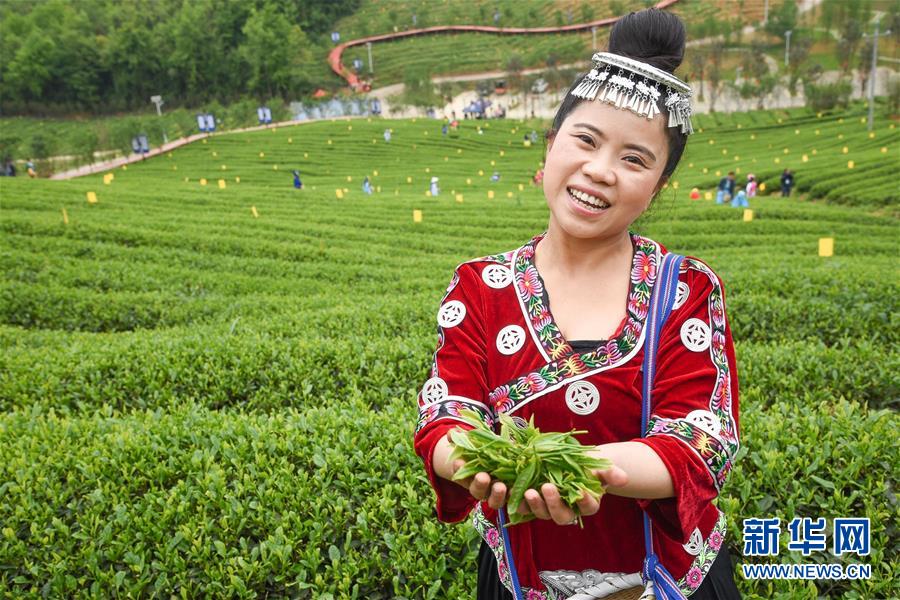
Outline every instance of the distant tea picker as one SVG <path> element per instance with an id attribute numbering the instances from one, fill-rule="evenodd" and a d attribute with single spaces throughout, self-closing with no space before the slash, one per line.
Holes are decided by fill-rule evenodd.
<path id="1" fill-rule="evenodd" d="M 572 84 L 549 131 L 542 185 L 549 212 L 548 228 L 515 249 L 465 261 L 453 273 L 437 314 L 437 343 L 430 370 L 418 396 L 418 423 L 413 442 L 436 496 L 436 517 L 445 522 L 469 521 L 483 538 L 477 564 L 477 600 L 589 600 L 601 598 L 739 600 L 727 544 L 727 517 L 714 503 L 728 478 L 740 446 L 736 361 L 721 280 L 704 261 L 671 253 L 662 244 L 629 230 L 676 170 L 691 132 L 691 88 L 672 74 L 683 59 L 686 34 L 682 22 L 671 13 L 652 8 L 622 17 L 611 30 L 608 52 L 594 53 L 591 70 Z M 485 469 L 499 453 L 472 456 L 471 449 L 496 447 L 527 436 L 506 428 L 504 437 L 494 436 L 501 415 L 525 431 L 576 432 L 578 459 L 594 465 L 574 480 L 593 478 L 579 497 L 556 472 L 532 482 L 537 467 L 531 454 L 518 463 Z M 470 417 L 482 422 L 474 429 Z"/>

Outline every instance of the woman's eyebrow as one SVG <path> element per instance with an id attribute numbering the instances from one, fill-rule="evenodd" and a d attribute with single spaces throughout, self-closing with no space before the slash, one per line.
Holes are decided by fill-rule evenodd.
<path id="1" fill-rule="evenodd" d="M 652 161 L 656 162 L 656 157 L 654 153 L 644 146 L 637 144 L 624 144 L 624 148 L 635 150 L 644 154 Z M 588 123 L 577 123 L 573 126 L 579 128 L 584 128 L 589 130 L 600 138 L 606 139 L 605 134 L 600 130 L 594 126 Z"/>

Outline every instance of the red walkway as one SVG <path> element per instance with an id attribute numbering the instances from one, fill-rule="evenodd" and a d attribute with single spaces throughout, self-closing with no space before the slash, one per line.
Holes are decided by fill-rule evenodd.
<path id="1" fill-rule="evenodd" d="M 344 67 L 341 58 L 344 50 L 350 47 L 383 41 L 389 41 L 409 37 L 442 33 L 465 32 L 488 33 L 502 35 L 515 35 L 548 34 L 589 30 L 593 27 L 604 27 L 614 23 L 619 17 L 611 17 L 586 23 L 555 27 L 525 28 L 505 28 L 486 26 L 463 25 L 451 26 L 438 26 L 360 38 L 340 44 L 329 53 L 328 60 L 331 69 L 337 74 L 346 80 L 354 91 L 365 91 L 363 82 L 353 73 Z M 661 9 L 667 8 L 680 0 L 662 0 L 654 6 Z"/>

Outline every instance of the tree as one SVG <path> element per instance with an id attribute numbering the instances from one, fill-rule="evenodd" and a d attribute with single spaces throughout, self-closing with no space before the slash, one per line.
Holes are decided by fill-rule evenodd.
<path id="1" fill-rule="evenodd" d="M 89 164 L 93 162 L 95 153 L 98 148 L 98 138 L 96 132 L 90 129 L 81 129 L 75 135 L 73 140 L 76 151 L 76 158 L 79 163 Z"/>
<path id="2" fill-rule="evenodd" d="M 833 84 L 826 84 L 818 85 L 810 81 L 806 83 L 804 90 L 807 100 L 807 105 L 814 111 L 830 110 L 836 107 L 847 107 L 849 103 L 849 99 L 852 89 L 850 83 L 846 81 L 839 81 Z"/>
<path id="3" fill-rule="evenodd" d="M 870 0 L 824 0 L 822 8 L 823 15 L 822 22 L 830 29 L 834 24 L 838 29 L 838 45 L 836 51 L 842 72 L 846 74 L 852 66 L 852 61 L 861 39 L 865 24 L 871 20 L 872 7 Z"/>
<path id="4" fill-rule="evenodd" d="M 766 108 L 765 103 L 765 99 L 772 93 L 778 82 L 778 77 L 773 74 L 768 73 L 751 80 L 746 79 L 736 88 L 741 98 L 747 100 L 753 98 L 757 101 L 756 106 L 757 110 L 762 110 Z"/>
<path id="5" fill-rule="evenodd" d="M 757 109 L 761 110 L 765 108 L 765 99 L 774 89 L 778 81 L 778 77 L 770 73 L 767 63 L 759 58 L 764 55 L 765 45 L 759 42 L 754 41 L 749 48 L 743 54 L 741 67 L 744 79 L 741 84 L 736 87 L 741 99 L 757 98 Z"/>
<path id="6" fill-rule="evenodd" d="M 779 8 L 769 12 L 769 19 L 765 26 L 765 31 L 783 40 L 786 38 L 786 32 L 794 30 L 797 25 L 797 2 L 785 1 Z"/>
<path id="7" fill-rule="evenodd" d="M 330 32 L 334 24 L 343 17 L 355 13 L 360 6 L 363 0 L 279 0 L 283 13 L 292 17 L 294 22 L 306 33 L 314 37 Z M 397 23 L 396 12 L 391 18 L 393 24 Z M 239 1 L 234 4 L 244 4 Z"/>
<path id="8" fill-rule="evenodd" d="M 303 79 L 300 66 L 310 59 L 309 43 L 305 35 L 298 25 L 292 25 L 272 4 L 265 4 L 261 10 L 254 10 L 247 20 L 242 30 L 245 37 L 238 50 L 239 54 L 249 69 L 248 91 L 270 97 L 278 94 L 295 91 Z"/>
<path id="9" fill-rule="evenodd" d="M 851 67 L 853 57 L 862 39 L 863 29 L 862 24 L 856 19 L 851 18 L 843 22 L 841 29 L 840 36 L 836 51 L 841 67 L 842 74 L 846 75 L 849 71 Z"/>
<path id="10" fill-rule="evenodd" d="M 42 107 L 53 102 L 81 107 L 95 104 L 98 96 L 99 54 L 90 22 L 81 12 L 60 0 L 51 0 L 36 6 L 28 15 L 13 14 L 0 20 L 0 49 L 5 58 L 1 67 L 4 105 L 21 105 L 38 104 Z"/>
<path id="11" fill-rule="evenodd" d="M 858 74 L 863 95 L 867 97 L 868 90 L 867 86 L 871 71 L 871 59 L 873 48 L 873 39 L 870 37 L 863 42 L 858 55 L 858 60 L 857 64 Z"/>
<path id="12" fill-rule="evenodd" d="M 552 52 L 545 58 L 545 64 L 547 68 L 545 75 L 548 86 L 553 92 L 557 99 L 559 91 L 566 83 L 559 68 L 559 58 L 557 54 Z"/>
<path id="13" fill-rule="evenodd" d="M 424 65 L 414 65 L 404 71 L 404 91 L 402 95 L 401 102 L 405 104 L 415 106 L 421 108 L 426 108 L 434 106 L 441 102 L 441 98 L 435 91 L 427 69 Z"/>
<path id="14" fill-rule="evenodd" d="M 701 102 L 704 98 L 704 75 L 707 59 L 706 54 L 700 46 L 693 46 L 688 52 L 690 69 L 692 79 L 699 82 L 699 89 L 698 98 Z"/>
<path id="15" fill-rule="evenodd" d="M 524 99 L 524 79 L 522 73 L 524 66 L 521 56 L 513 53 L 507 61 L 506 66 L 508 85 L 511 91 L 522 93 Z"/>
<path id="16" fill-rule="evenodd" d="M 53 155 L 54 141 L 54 137 L 39 132 L 32 135 L 29 145 L 29 153 L 31 158 L 40 159 L 48 158 Z"/>
<path id="17" fill-rule="evenodd" d="M 450 104 L 453 99 L 453 84 L 448 81 L 443 81 L 438 86 L 438 92 L 445 105 L 446 104 Z"/>
<path id="18" fill-rule="evenodd" d="M 812 45 L 812 41 L 809 37 L 805 36 L 801 38 L 792 39 L 791 46 L 789 52 L 789 60 L 788 71 L 789 77 L 788 88 L 791 95 L 795 97 L 797 90 L 797 85 L 805 68 L 806 63 Z"/>
<path id="19" fill-rule="evenodd" d="M 889 114 L 897 114 L 900 110 L 900 80 L 896 79 L 891 79 L 888 83 L 887 110 Z"/>
<path id="20" fill-rule="evenodd" d="M 230 32 L 219 26 L 216 8 L 211 0 L 194 0 L 185 3 L 168 24 L 167 33 L 170 48 L 166 61 L 166 70 L 171 76 L 168 87 L 173 94 L 192 105 L 200 104 L 212 95 L 228 93 L 223 87 L 242 89 L 244 84 L 233 73 L 242 71 L 231 58 L 227 42 Z"/>
<path id="21" fill-rule="evenodd" d="M 716 39 L 708 45 L 708 57 L 707 70 L 710 87 L 710 112 L 715 112 L 715 103 L 720 92 L 722 58 L 724 47 L 724 43 L 720 40 Z"/>
<path id="22" fill-rule="evenodd" d="M 585 3 L 581 5 L 581 12 L 582 22 L 587 23 L 591 22 L 595 20 L 595 12 L 593 7 L 589 3 Z"/>

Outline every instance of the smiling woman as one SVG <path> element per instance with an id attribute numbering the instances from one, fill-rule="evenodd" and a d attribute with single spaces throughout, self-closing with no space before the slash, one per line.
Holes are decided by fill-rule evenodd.
<path id="1" fill-rule="evenodd" d="M 595 257 L 598 250 L 598 242 L 608 245 L 627 241 L 627 228 L 648 208 L 651 199 L 661 184 L 667 151 L 666 135 L 661 117 L 650 120 L 602 102 L 583 102 L 576 107 L 549 141 L 545 169 L 544 190 L 551 213 L 549 237 L 561 237 L 564 231 L 568 239 L 585 241 L 594 249 Z"/>
<path id="2" fill-rule="evenodd" d="M 733 345 L 725 311 L 723 286 L 714 272 L 696 257 L 683 259 L 671 284 L 677 290 L 669 319 L 656 335 L 658 364 L 651 381 L 652 403 L 647 428 L 642 428 L 643 365 L 654 289 L 663 287 L 661 265 L 668 252 L 661 244 L 628 231 L 678 165 L 690 132 L 690 87 L 672 75 L 683 55 L 686 32 L 676 16 L 652 9 L 624 16 L 612 29 L 608 52 L 593 55 L 593 69 L 571 87 L 549 131 L 543 187 L 550 214 L 547 230 L 515 250 L 467 261 L 456 269 L 438 312 L 438 343 L 429 377 L 419 396 L 419 423 L 414 444 L 437 496 L 437 517 L 450 523 L 469 516 L 484 540 L 479 560 L 478 598 L 602 598 L 625 587 L 652 590 L 658 598 L 738 599 L 724 538 L 727 520 L 713 503 L 726 479 L 739 446 L 737 382 Z M 592 456 L 611 460 L 612 468 L 593 472 L 607 489 L 601 501 L 588 494 L 572 506 L 563 502 L 556 486 L 546 481 L 526 491 L 518 512 L 537 518 L 508 529 L 502 526 L 511 483 L 484 472 L 456 482 L 452 477 L 465 463 L 448 460 L 454 448 L 448 431 L 471 427 L 460 415 L 461 409 L 471 409 L 492 427 L 501 413 L 534 423 L 542 431 L 579 431 L 578 438 Z M 641 570 L 655 571 L 664 575 L 642 582 Z M 580 514 L 584 528 L 569 527 Z M 644 526 L 653 539 L 645 547 Z"/>

